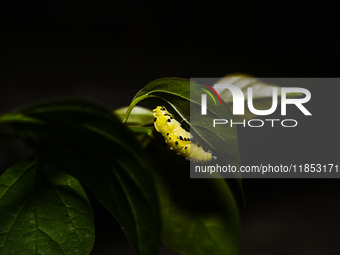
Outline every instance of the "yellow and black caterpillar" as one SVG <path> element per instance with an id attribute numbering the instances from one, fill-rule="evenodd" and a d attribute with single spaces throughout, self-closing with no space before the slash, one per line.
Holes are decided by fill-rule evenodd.
<path id="1" fill-rule="evenodd" d="M 204 151 L 203 147 L 198 144 L 192 142 L 193 138 L 190 133 L 183 129 L 178 121 L 168 112 L 164 106 L 159 106 L 153 110 L 155 119 L 154 120 L 154 125 L 156 130 L 162 134 L 166 142 L 171 150 L 177 152 L 177 155 L 180 155 L 191 161 L 204 163 L 216 159 L 216 157 L 212 155 L 211 151 Z"/>

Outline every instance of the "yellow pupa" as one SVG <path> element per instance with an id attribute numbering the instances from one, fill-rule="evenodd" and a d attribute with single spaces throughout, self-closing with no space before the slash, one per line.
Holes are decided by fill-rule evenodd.
<path id="1" fill-rule="evenodd" d="M 191 142 L 192 138 L 191 134 L 181 127 L 181 125 L 167 110 L 164 106 L 159 106 L 153 110 L 155 119 L 154 120 L 154 125 L 156 130 L 163 135 L 165 141 L 171 150 L 175 151 L 179 155 L 183 156 L 188 160 L 204 163 L 216 159 L 216 157 L 212 155 L 211 151 L 204 151 L 203 147 L 202 147 L 195 143 Z"/>

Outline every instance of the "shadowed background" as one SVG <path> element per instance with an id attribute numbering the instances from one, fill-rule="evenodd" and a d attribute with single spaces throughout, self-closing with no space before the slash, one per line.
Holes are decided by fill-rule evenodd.
<path id="1" fill-rule="evenodd" d="M 267 3 L 260 1 L 215 2 L 173 1 L 163 5 L 142 1 L 102 1 L 53 1 L 7 1 L 0 4 L 0 26 L 2 46 L 0 56 L 0 112 L 2 113 L 22 105 L 56 97 L 84 96 L 99 101 L 113 109 L 128 105 L 138 90 L 154 79 L 171 76 L 187 78 L 194 77 L 221 77 L 229 73 L 242 72 L 261 77 L 339 77 L 339 56 L 335 7 L 324 3 L 292 4 L 285 2 Z M 337 201 L 340 194 L 339 180 L 245 179 L 244 186 L 248 207 L 243 207 L 236 185 L 230 182 L 240 206 L 241 218 L 241 254 L 261 255 L 272 254 L 339 254 L 337 246 L 340 208 Z M 312 99 L 307 108 L 313 113 L 313 120 L 304 121 L 297 130 L 287 132 L 281 129 L 239 129 L 240 152 L 243 165 L 266 162 L 278 164 L 299 162 L 308 163 L 339 163 L 338 133 L 339 121 L 334 119 L 338 108 L 336 104 L 338 88 L 333 88 L 333 93 L 328 93 L 322 88 L 302 86 L 311 89 Z M 90 198 L 95 212 L 96 242 L 92 254 L 133 254 L 119 226 L 110 215 L 90 194 Z M 0 144 L 0 162 L 1 172 L 30 152 L 18 142 Z M 292 118 L 301 118 L 301 112 L 292 110 Z M 175 254 L 163 247 L 162 254 Z M 328 113 L 321 111 L 327 107 Z"/>

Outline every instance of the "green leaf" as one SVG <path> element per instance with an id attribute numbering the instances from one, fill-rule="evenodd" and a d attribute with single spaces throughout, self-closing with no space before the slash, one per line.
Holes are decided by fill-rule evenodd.
<path id="1" fill-rule="evenodd" d="M 156 102 L 160 102 L 163 100 L 167 101 L 171 101 L 176 108 L 175 109 L 180 115 L 182 110 L 183 111 L 187 110 L 187 114 L 189 117 L 190 86 L 190 80 L 186 79 L 178 78 L 161 78 L 151 82 L 136 94 L 129 107 L 123 120 L 123 122 L 126 122 L 137 103 L 141 102 L 143 100 L 148 99 L 148 100 L 157 98 Z M 184 116 L 180 116 L 184 119 Z M 189 121 L 185 120 L 187 123 Z"/>
<path id="2" fill-rule="evenodd" d="M 155 130 L 154 127 L 150 127 L 134 126 L 128 126 L 129 130 L 134 133 L 135 133 L 135 137 L 137 141 L 138 141 L 142 148 L 146 148 L 150 143 L 153 138 L 154 140 L 153 131 Z"/>
<path id="3" fill-rule="evenodd" d="M 154 120 L 153 112 L 149 109 L 143 107 L 137 106 L 132 109 L 132 110 L 126 123 L 126 124 L 130 125 L 129 126 L 130 131 L 136 133 L 135 136 L 136 139 L 140 144 L 142 148 L 146 148 L 149 144 L 151 142 L 151 138 L 153 138 L 152 132 L 151 128 L 147 127 L 143 127 L 145 126 L 153 124 Z M 128 107 L 121 107 L 123 108 L 116 109 L 113 113 L 122 121 L 128 109 Z"/>
<path id="4" fill-rule="evenodd" d="M 85 193 L 78 181 L 72 177 L 47 164 L 41 160 L 37 161 L 37 157 L 33 155 L 8 169 L 4 174 L 0 176 L 0 254 L 43 254 L 89 254 L 94 243 L 94 226 L 92 209 Z"/>
<path id="5" fill-rule="evenodd" d="M 149 109 L 143 107 L 137 106 L 135 107 L 134 107 L 130 113 L 129 118 L 126 122 L 126 124 L 140 126 L 145 126 L 153 124 L 154 119 L 153 112 Z M 114 114 L 121 120 L 123 120 L 126 113 L 129 107 L 121 107 L 123 108 L 115 109 Z"/>
<path id="6" fill-rule="evenodd" d="M 232 114 L 227 106 L 225 105 L 213 108 L 208 108 L 209 113 L 203 118 L 195 114 L 189 114 L 194 111 L 190 107 L 196 108 L 200 108 L 200 96 L 201 90 L 197 89 L 200 85 L 187 79 L 175 78 L 161 78 L 150 83 L 140 91 L 137 94 L 132 101 L 124 119 L 128 119 L 130 113 L 135 105 L 143 100 L 152 100 L 164 104 L 174 110 L 171 113 L 177 116 L 190 126 L 190 131 L 193 131 L 196 136 L 194 136 L 198 141 L 208 145 L 216 152 L 220 154 L 222 158 L 227 158 L 227 163 L 239 166 L 240 162 L 239 152 L 237 138 L 237 129 L 235 126 L 231 127 L 222 127 L 218 124 L 214 129 L 212 126 L 212 120 L 219 118 L 230 119 Z"/>
<path id="7" fill-rule="evenodd" d="M 48 162 L 76 178 L 90 189 L 102 204 L 112 213 L 119 223 L 137 254 L 157 254 L 159 246 L 160 226 L 158 203 L 153 176 L 152 167 L 145 153 L 125 126 L 112 114 L 110 110 L 89 100 L 77 99 L 67 99 L 42 103 L 20 109 L 0 117 L 0 122 L 8 122 L 35 151 Z"/>
<path id="8" fill-rule="evenodd" d="M 238 73 L 230 74 L 220 79 L 216 84 L 228 84 L 233 85 L 239 87 L 242 91 L 244 95 L 246 101 L 248 97 L 248 93 L 247 91 L 248 87 L 253 87 L 253 105 L 255 109 L 260 110 L 266 110 L 272 107 L 272 88 L 278 88 L 278 98 L 281 94 L 280 86 L 271 85 L 267 84 L 252 76 L 246 74 Z M 233 107 L 233 97 L 229 89 L 215 88 L 221 98 L 228 106 L 232 111 Z M 240 116 L 241 115 L 234 115 L 233 118 L 236 122 L 244 119 L 247 120 L 254 118 L 256 115 L 249 111 L 248 107 L 245 107 L 245 114 Z M 304 95 L 300 93 L 287 93 L 287 98 L 291 98 L 300 97 Z"/>
<path id="9" fill-rule="evenodd" d="M 195 255 L 238 255 L 239 231 L 239 221 L 237 205 L 224 179 L 190 179 L 187 172 L 187 165 L 179 160 L 167 159 L 161 159 L 157 173 L 157 185 L 159 196 L 162 215 L 162 239 L 165 244 L 176 251 L 182 254 Z"/>
<path id="10" fill-rule="evenodd" d="M 189 179 L 188 162 L 174 164 L 175 159 L 164 158 L 161 162 L 156 163 L 159 167 L 157 173 L 157 183 L 162 215 L 162 234 L 163 242 L 171 248 L 184 254 L 194 255 L 199 254 L 238 254 L 238 247 L 239 227 L 237 207 L 229 189 L 223 179 Z M 183 119 L 183 123 L 187 123 L 194 134 L 195 139 L 208 145 L 228 164 L 240 165 L 240 160 L 237 139 L 237 128 L 219 127 L 213 130 L 210 126 L 214 118 L 230 119 L 232 115 L 228 107 L 224 104 L 218 108 L 208 107 L 208 113 L 202 123 L 202 118 L 198 118 L 195 114 L 191 115 L 192 107 L 200 107 L 200 96 L 201 91 L 197 89 L 200 85 L 189 80 L 177 78 L 163 78 L 151 82 L 136 95 L 131 104 L 124 119 L 126 120 L 134 106 L 143 100 L 150 103 L 154 106 L 157 104 L 164 105 L 179 119 Z M 241 179 L 237 178 L 238 183 L 242 193 Z"/>
<path id="11" fill-rule="evenodd" d="M 190 132 L 193 132 L 194 138 L 201 144 L 206 145 L 219 155 L 217 156 L 223 160 L 226 165 L 231 164 L 240 167 L 240 160 L 237 136 L 237 130 L 236 126 L 231 127 L 227 125 L 217 125 L 214 129 L 212 125 L 213 119 L 228 119 L 232 118 L 232 114 L 226 105 L 215 107 L 208 107 L 208 114 L 202 118 L 201 114 L 191 114 L 195 108 L 200 108 L 202 90 L 200 89 L 201 85 L 187 79 L 177 78 L 162 78 L 153 81 L 137 93 L 132 101 L 124 118 L 123 122 L 127 120 L 132 109 L 140 102 L 144 100 L 151 103 L 154 107 L 158 102 L 159 106 L 163 104 L 169 108 L 168 110 L 178 118 L 183 120 L 183 124 L 190 126 Z M 241 173 L 234 173 L 242 193 L 243 193 L 241 178 Z"/>

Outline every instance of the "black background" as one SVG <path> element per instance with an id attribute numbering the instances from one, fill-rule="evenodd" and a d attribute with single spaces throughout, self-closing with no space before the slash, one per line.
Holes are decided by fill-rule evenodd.
<path id="1" fill-rule="evenodd" d="M 218 2 L 172 1 L 164 4 L 132 0 L 124 1 L 7 1 L 0 4 L 1 65 L 0 74 L 0 112 L 2 113 L 19 106 L 45 99 L 69 96 L 84 96 L 100 101 L 113 109 L 128 105 L 138 90 L 154 79 L 164 77 L 221 77 L 229 73 L 238 72 L 248 73 L 257 77 L 339 77 L 339 52 L 337 7 L 323 2 L 313 3 L 248 1 Z M 231 184 L 240 205 L 242 231 L 241 238 L 241 254 L 338 254 L 339 226 L 339 180 L 333 179 L 279 179 L 244 179 L 247 207 L 243 207 L 236 185 Z M 337 97 L 338 87 L 326 88 L 304 85 L 312 94 L 312 100 L 306 106 L 314 115 L 308 120 L 297 110 L 291 109 L 291 117 L 303 120 L 293 132 L 281 129 L 239 129 L 239 135 L 241 158 L 244 165 L 264 162 L 281 163 L 339 163 L 339 129 Z M 94 208 L 97 238 L 93 254 L 133 254 L 121 230 L 106 210 L 92 198 Z M 0 166 L 2 171 L 29 152 L 19 142 L 1 144 Z M 174 254 L 164 247 L 161 254 Z"/>

